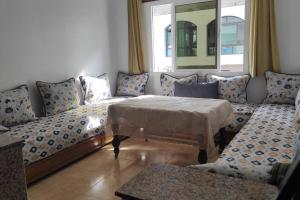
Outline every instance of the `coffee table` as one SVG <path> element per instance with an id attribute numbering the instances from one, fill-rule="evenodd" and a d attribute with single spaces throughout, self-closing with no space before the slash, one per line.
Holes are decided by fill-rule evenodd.
<path id="1" fill-rule="evenodd" d="M 277 187 L 264 183 L 247 180 L 245 180 L 207 172 L 202 172 L 197 169 L 195 169 L 170 165 L 151 165 L 140 173 L 116 191 L 115 195 L 122 198 L 124 200 L 145 200 L 149 199 L 154 200 L 164 200 L 168 199 L 177 200 L 237 200 L 270 200 L 275 199 L 278 193 Z"/>
<path id="2" fill-rule="evenodd" d="M 217 156 L 218 149 L 214 141 L 214 137 L 220 130 L 221 136 L 224 139 L 224 131 L 222 129 L 233 122 L 233 110 L 231 105 L 227 100 L 213 99 L 189 98 L 145 95 L 138 97 L 129 99 L 109 106 L 108 111 L 108 120 L 107 124 L 112 130 L 114 135 L 113 144 L 116 159 L 119 154 L 120 137 L 122 136 L 151 138 L 196 145 L 199 147 L 199 152 L 198 161 L 206 164 L 208 157 L 213 158 Z M 220 147 L 224 149 L 224 140 L 222 141 Z"/>

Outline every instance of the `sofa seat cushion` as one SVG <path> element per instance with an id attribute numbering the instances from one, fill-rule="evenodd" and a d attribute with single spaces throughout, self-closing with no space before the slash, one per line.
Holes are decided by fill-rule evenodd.
<path id="1" fill-rule="evenodd" d="M 228 126 L 227 126 L 225 130 L 228 132 L 232 132 L 235 133 L 239 132 L 242 128 L 248 121 L 254 112 L 257 106 L 258 105 L 252 104 L 247 104 L 231 103 L 232 106 L 234 111 L 234 123 Z"/>
<path id="2" fill-rule="evenodd" d="M 222 166 L 222 171 L 226 174 L 239 177 L 245 177 L 249 178 L 247 175 L 249 170 L 258 166 L 262 167 L 267 166 L 272 166 L 276 163 L 289 163 L 293 161 L 297 150 L 297 132 L 294 125 L 295 106 L 285 105 L 265 104 L 258 107 L 248 122 L 225 149 L 220 157 L 216 162 L 217 166 Z"/>
<path id="3" fill-rule="evenodd" d="M 99 134 L 105 134 L 103 132 L 107 117 L 107 107 L 113 102 L 119 102 L 127 98 L 117 98 L 119 99 L 106 100 L 101 104 L 94 104 L 81 106 L 75 109 L 60 113 L 56 115 L 41 118 L 40 120 L 35 121 L 22 125 L 11 127 L 11 131 L 4 133 L 12 136 L 20 138 L 25 140 L 25 145 L 23 148 L 23 154 L 24 164 L 27 165 L 50 156 L 66 148 Z"/>

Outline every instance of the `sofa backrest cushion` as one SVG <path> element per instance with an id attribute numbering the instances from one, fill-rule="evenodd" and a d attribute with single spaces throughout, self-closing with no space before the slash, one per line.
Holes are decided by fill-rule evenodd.
<path id="1" fill-rule="evenodd" d="M 28 87 L 27 85 L 23 85 L 15 89 L 6 91 L 0 93 L 0 124 L 3 126 L 9 127 L 28 122 L 36 119 L 35 114 L 32 109 L 32 107 L 28 92 Z"/>
<path id="2" fill-rule="evenodd" d="M 295 102 L 295 106 L 297 111 L 300 110 L 300 89 L 299 89 L 297 94 Z"/>
<path id="3" fill-rule="evenodd" d="M 136 74 L 128 74 L 121 72 L 118 73 L 117 82 L 117 87 L 116 91 L 115 96 L 137 96 L 144 95 L 145 93 L 145 88 L 147 84 L 149 78 L 149 74 L 148 73 Z"/>
<path id="4" fill-rule="evenodd" d="M 294 104 L 298 91 L 300 88 L 300 75 L 295 75 L 283 74 L 271 72 L 266 72 L 265 75 L 267 83 L 267 96 L 264 102 L 264 103 L 277 104 Z"/>
<path id="5" fill-rule="evenodd" d="M 162 90 L 162 94 L 165 96 L 174 96 L 175 86 L 174 82 L 175 83 L 176 82 L 187 85 L 196 84 L 197 84 L 198 80 L 198 75 L 196 74 L 189 75 L 184 77 L 178 77 L 172 76 L 168 74 L 162 73 L 160 77 L 160 81 Z"/>
<path id="6" fill-rule="evenodd" d="M 36 82 L 36 85 L 41 96 L 43 103 L 43 108 L 45 116 L 49 116 L 53 115 L 72 109 L 77 108 L 80 104 L 80 100 L 74 78 L 71 78 L 67 80 L 62 82 L 56 83 L 50 83 L 39 81 Z"/>
<path id="7" fill-rule="evenodd" d="M 208 82 L 214 82 L 218 81 L 219 83 L 219 98 L 221 99 L 225 99 L 233 103 L 247 103 L 247 95 L 246 91 L 247 85 L 250 79 L 250 75 L 245 75 L 230 77 L 223 77 L 210 74 L 209 73 L 206 77 Z"/>
<path id="8" fill-rule="evenodd" d="M 218 82 L 208 83 L 201 83 L 189 85 L 184 84 L 177 82 L 175 82 L 175 89 L 174 96 L 185 97 L 204 98 L 208 98 L 217 99 L 218 97 Z"/>
<path id="9" fill-rule="evenodd" d="M 109 99 L 112 97 L 110 87 L 109 79 L 106 73 L 97 77 L 85 76 L 80 76 L 79 78 L 83 95 L 85 105 L 92 104 L 97 104 L 101 102 L 103 100 Z"/>

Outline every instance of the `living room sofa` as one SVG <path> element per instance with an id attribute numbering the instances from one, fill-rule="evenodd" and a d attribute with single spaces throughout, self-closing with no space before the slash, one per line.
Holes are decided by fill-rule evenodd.
<path id="1" fill-rule="evenodd" d="M 106 100 L 99 104 L 83 105 L 75 109 L 70 110 L 54 115 L 46 117 L 42 117 L 37 120 L 11 127 L 9 131 L 4 134 L 19 138 L 24 139 L 23 155 L 23 159 L 26 170 L 26 176 L 28 184 L 52 172 L 74 160 L 79 158 L 86 154 L 104 146 L 112 141 L 112 137 L 110 133 L 105 131 L 105 126 L 108 106 L 112 104 L 126 99 L 126 98 L 118 97 Z"/>
<path id="2" fill-rule="evenodd" d="M 297 111 L 299 114 L 300 100 L 300 78 L 296 75 L 271 74 L 269 80 L 267 76 L 268 92 L 267 97 L 263 104 L 257 105 L 252 115 L 249 114 L 249 119 L 228 145 L 217 160 L 213 163 L 191 166 L 201 170 L 205 170 L 236 177 L 269 182 L 271 178 L 271 171 L 273 166 L 278 163 L 292 163 L 296 157 L 297 152 L 299 152 L 299 133 L 297 125 Z M 284 86 L 285 89 L 281 89 L 277 84 L 284 85 L 284 81 L 291 83 L 293 79 L 298 84 L 289 86 Z M 287 99 L 286 96 L 292 96 Z M 286 100 L 282 102 L 285 97 Z M 294 91 L 290 91 L 294 88 Z M 235 107 L 233 103 L 233 108 Z"/>
<path id="3" fill-rule="evenodd" d="M 112 134 L 106 129 L 106 125 L 108 106 L 114 103 L 122 101 L 128 98 L 144 94 L 144 88 L 147 81 L 147 74 L 140 75 L 128 75 L 123 73 L 119 73 L 118 78 L 117 89 L 115 98 L 111 95 L 108 77 L 106 74 L 97 77 L 83 76 L 80 77 L 80 86 L 82 90 L 78 91 L 74 77 L 60 83 L 49 83 L 37 81 L 37 87 L 40 93 L 44 115 L 40 117 L 36 117 L 31 105 L 27 85 L 23 85 L 12 90 L 5 91 L 0 93 L 0 110 L 3 114 L 0 117 L 0 133 L 19 138 L 24 140 L 23 157 L 26 173 L 26 177 L 27 185 L 47 175 L 93 151 L 102 147 L 112 141 Z M 134 87 L 127 83 L 129 80 L 139 85 Z M 84 103 L 80 105 L 79 97 Z"/>
<path id="4" fill-rule="evenodd" d="M 266 104 L 264 105 L 259 105 L 253 114 L 250 119 L 228 145 L 215 163 L 203 165 L 196 165 L 200 169 L 212 170 L 218 173 L 224 174 L 235 177 L 251 179 L 269 182 L 271 176 L 270 172 L 273 165 L 277 163 L 291 163 L 295 157 L 297 150 L 298 133 L 297 133 L 294 122 L 295 118 L 295 106 L 287 105 Z"/>
<path id="5" fill-rule="evenodd" d="M 82 88 L 84 105 L 73 107 L 53 109 L 48 109 L 49 115 L 10 127 L 9 131 L 3 132 L 5 134 L 24 139 L 25 143 L 23 151 L 24 163 L 26 165 L 27 183 L 30 183 L 101 147 L 111 142 L 112 138 L 105 130 L 108 105 L 124 100 L 130 96 L 137 96 L 145 94 L 145 87 L 148 77 L 147 73 L 139 75 L 127 75 L 123 73 L 118 73 L 116 98 L 111 97 L 107 76 L 103 75 L 96 77 L 80 77 Z M 236 135 L 215 163 L 193 166 L 202 169 L 212 169 L 217 172 L 233 176 L 264 180 L 268 179 L 269 175 L 267 171 L 277 162 L 288 163 L 293 160 L 297 149 L 297 133 L 294 123 L 296 107 L 290 103 L 295 100 L 295 91 L 289 88 L 299 88 L 300 84 L 283 88 L 283 95 L 278 92 L 268 94 L 269 100 L 262 104 L 257 105 L 248 103 L 246 89 L 250 76 L 246 75 L 235 77 L 226 78 L 214 76 L 206 79 L 209 81 L 220 81 L 219 97 L 230 101 L 234 111 L 234 123 L 226 128 L 226 133 Z M 193 75 L 179 79 L 165 74 L 161 78 L 163 95 L 174 96 L 174 82 L 198 83 L 198 76 Z M 292 79 L 283 75 L 284 80 L 278 80 L 272 76 L 282 76 L 282 75 L 270 74 L 272 81 L 278 83 Z M 49 93 L 45 92 L 43 102 L 46 108 L 51 100 Z M 65 82 L 50 84 L 45 84 L 47 89 L 59 85 L 66 87 Z M 277 86 L 272 83 L 268 90 L 274 90 Z M 64 99 L 71 99 L 72 106 L 76 100 L 70 96 Z M 100 88 L 101 92 L 96 93 L 92 91 Z M 61 106 L 64 107 L 69 102 L 63 102 Z M 98 87 L 100 83 L 105 83 L 103 87 Z M 300 83 L 297 77 L 294 82 Z M 291 96 L 286 99 L 282 96 Z M 54 105 L 57 100 L 54 98 Z"/>

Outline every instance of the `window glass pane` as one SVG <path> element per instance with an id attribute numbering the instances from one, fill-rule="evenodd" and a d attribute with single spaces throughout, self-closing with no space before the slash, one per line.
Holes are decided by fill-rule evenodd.
<path id="1" fill-rule="evenodd" d="M 216 23 L 214 22 L 216 18 L 216 0 L 189 4 L 179 5 L 175 5 L 176 33 L 176 51 L 175 64 L 177 69 L 216 69 Z"/>
<path id="2" fill-rule="evenodd" d="M 244 33 L 245 27 L 245 0 L 221 0 L 221 34 L 220 38 L 221 46 L 221 51 L 220 60 L 221 70 L 238 71 L 236 72 L 243 71 L 244 57 L 244 43 L 245 31 Z"/>
<path id="3" fill-rule="evenodd" d="M 162 5 L 152 6 L 152 43 L 153 67 L 153 71 L 156 72 L 168 72 L 172 71 L 172 41 L 171 18 L 171 4 L 164 4 L 166 5 Z"/>
<path id="4" fill-rule="evenodd" d="M 197 42 L 197 26 L 191 22 L 187 21 L 177 21 L 176 31 L 177 37 L 177 56 L 179 57 L 192 56 L 196 56 Z"/>

